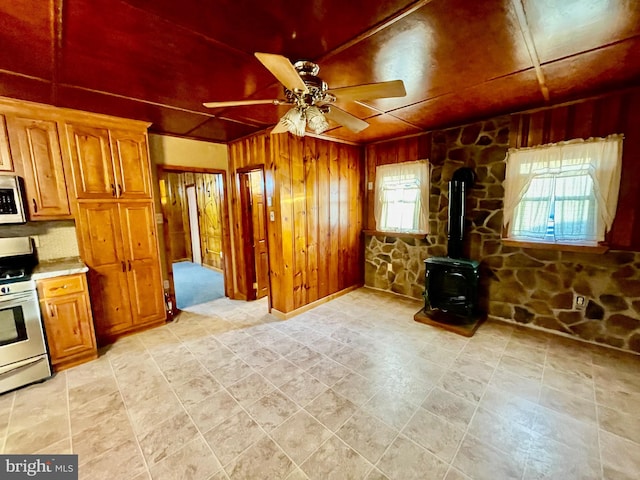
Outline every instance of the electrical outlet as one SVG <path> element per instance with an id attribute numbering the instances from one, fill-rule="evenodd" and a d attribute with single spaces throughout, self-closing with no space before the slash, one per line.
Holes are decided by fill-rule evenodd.
<path id="1" fill-rule="evenodd" d="M 586 308 L 587 302 L 587 298 L 584 296 L 578 295 L 574 295 L 574 309 L 579 310 L 583 310 Z"/>
<path id="2" fill-rule="evenodd" d="M 387 271 L 389 272 L 393 272 L 393 267 L 391 263 L 387 263 Z"/>
<path id="3" fill-rule="evenodd" d="M 163 286 L 165 290 L 168 290 L 170 287 L 169 280 L 164 280 L 163 282 Z"/>

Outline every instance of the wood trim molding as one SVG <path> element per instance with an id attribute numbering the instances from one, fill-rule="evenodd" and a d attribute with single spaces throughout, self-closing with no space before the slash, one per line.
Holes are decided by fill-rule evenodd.
<path id="1" fill-rule="evenodd" d="M 366 229 L 361 231 L 366 235 L 374 236 L 397 237 L 415 238 L 422 239 L 426 239 L 428 233 L 415 233 L 393 232 L 388 232 L 373 230 Z"/>
<path id="2" fill-rule="evenodd" d="M 601 254 L 605 253 L 609 250 L 609 246 L 605 244 L 593 245 L 579 245 L 563 244 L 547 242 L 527 242 L 503 238 L 502 241 L 505 246 L 533 249 L 541 249 L 572 252 L 583 253 Z"/>
<path id="3" fill-rule="evenodd" d="M 274 308 L 271 308 L 270 313 L 280 320 L 287 320 L 298 315 L 327 302 L 351 292 L 363 286 L 363 284 L 356 284 L 317 300 L 289 312 L 282 312 Z"/>

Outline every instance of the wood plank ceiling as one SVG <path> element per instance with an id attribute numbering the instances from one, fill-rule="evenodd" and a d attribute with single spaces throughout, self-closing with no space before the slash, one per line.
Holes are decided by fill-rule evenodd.
<path id="1" fill-rule="evenodd" d="M 338 105 L 371 124 L 358 135 L 334 124 L 325 135 L 359 143 L 367 143 L 515 111 L 547 105 L 638 84 L 640 80 L 640 2 L 633 0 L 424 0 L 333 0 L 299 1 L 217 0 L 12 0 L 0 2 L 0 95 L 4 96 L 150 121 L 154 132 L 226 143 L 274 124 L 288 107 L 271 105 L 208 110 L 201 102 L 253 98 L 283 98 L 281 87 L 252 54 L 256 51 L 282 54 L 294 61 L 305 58 L 320 63 L 320 76 L 331 88 L 397 79 L 405 81 L 407 97 Z"/>

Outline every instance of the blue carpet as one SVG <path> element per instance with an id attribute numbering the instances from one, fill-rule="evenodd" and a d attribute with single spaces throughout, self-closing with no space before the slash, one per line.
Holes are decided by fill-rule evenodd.
<path id="1" fill-rule="evenodd" d="M 180 262 L 172 264 L 177 308 L 182 309 L 195 305 L 211 301 L 225 296 L 223 274 L 190 262 Z"/>

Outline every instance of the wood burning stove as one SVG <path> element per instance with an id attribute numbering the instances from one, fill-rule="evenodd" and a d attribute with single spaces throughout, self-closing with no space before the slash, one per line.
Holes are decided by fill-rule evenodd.
<path id="1" fill-rule="evenodd" d="M 479 269 L 480 262 L 463 258 L 464 227 L 466 191 L 474 183 L 475 175 L 470 168 L 461 168 L 455 171 L 449 186 L 448 252 L 448 257 L 432 257 L 425 260 L 425 307 L 414 316 L 415 320 L 425 323 L 435 324 L 464 335 L 471 336 L 479 326 L 478 297 Z"/>

